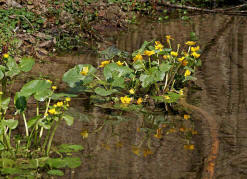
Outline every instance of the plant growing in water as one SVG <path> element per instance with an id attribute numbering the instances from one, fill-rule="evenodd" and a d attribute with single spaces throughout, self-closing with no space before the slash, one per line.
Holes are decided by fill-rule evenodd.
<path id="1" fill-rule="evenodd" d="M 157 112 L 163 111 L 167 112 L 169 108 L 175 106 L 176 102 L 184 95 L 183 89 L 189 81 L 193 81 L 197 79 L 194 75 L 196 68 L 201 65 L 200 56 L 200 47 L 193 41 L 187 41 L 184 45 L 184 50 L 179 43 L 174 50 L 172 46 L 172 41 L 174 40 L 171 36 L 167 35 L 165 39 L 166 45 L 158 41 L 145 42 L 139 50 L 133 52 L 131 56 L 115 48 L 111 47 L 100 53 L 104 59 L 100 64 L 98 69 L 89 64 L 81 64 L 76 66 L 65 73 L 62 80 L 67 83 L 73 90 L 83 92 L 90 94 L 91 101 L 96 105 L 104 108 L 117 109 L 123 111 L 133 111 L 142 113 L 149 127 L 142 127 L 148 137 L 153 136 L 159 139 L 161 138 L 164 130 L 171 134 L 175 131 L 173 122 L 169 122 L 166 118 L 157 116 Z M 193 128 L 186 130 L 180 125 L 181 130 L 188 140 L 191 136 Z M 188 143 L 185 148 L 192 149 L 192 145 Z M 166 125 L 170 123 L 173 125 Z M 164 125 L 169 126 L 165 128 Z"/>
<path id="2" fill-rule="evenodd" d="M 14 99 L 15 112 L 12 116 L 13 110 L 8 109 L 11 101 L 6 90 L 7 85 L 14 79 L 12 78 L 22 72 L 27 72 L 31 70 L 34 63 L 33 58 L 25 57 L 21 59 L 18 65 L 15 60 L 7 54 L 4 54 L 0 66 L 0 78 L 2 85 L 2 90 L 0 93 L 0 151 L 1 157 L 0 161 L 1 171 L 1 175 L 7 175 L 25 177 L 35 176 L 49 169 L 48 174 L 53 175 L 63 175 L 62 171 L 57 169 L 66 167 L 75 168 L 81 165 L 80 158 L 67 157 L 67 154 L 73 152 L 77 152 L 83 149 L 81 145 L 75 145 L 63 144 L 55 149 L 56 155 L 52 149 L 52 144 L 54 136 L 58 126 L 63 119 L 70 127 L 73 123 L 73 117 L 66 113 L 69 107 L 69 102 L 72 95 L 61 93 L 55 93 L 57 86 L 52 86 L 52 81 L 43 79 L 39 80 L 33 80 L 25 84 L 20 91 L 16 93 Z M 36 112 L 31 116 L 26 113 L 30 114 L 30 110 L 28 110 L 28 100 L 31 98 L 36 101 Z M 18 119 L 22 119 L 25 127 L 25 135 L 23 136 L 14 129 L 20 128 Z M 51 153 L 54 156 L 59 155 L 59 158 L 50 158 Z M 52 100 L 57 101 L 55 104 L 51 105 Z"/>

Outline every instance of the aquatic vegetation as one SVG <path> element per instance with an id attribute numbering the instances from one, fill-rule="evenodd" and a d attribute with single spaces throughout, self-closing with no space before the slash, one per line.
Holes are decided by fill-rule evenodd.
<path id="1" fill-rule="evenodd" d="M 73 125 L 74 118 L 67 113 L 70 101 L 70 97 L 74 97 L 75 95 L 60 93 L 56 93 L 57 86 L 52 86 L 52 81 L 44 79 L 34 80 L 30 81 L 23 86 L 20 91 L 16 92 L 12 100 L 7 90 L 9 84 L 14 81 L 14 77 L 18 75 L 22 72 L 29 72 L 34 64 L 34 59 L 27 57 L 23 57 L 18 64 L 14 58 L 7 53 L 1 58 L 0 73 L 1 86 L 0 99 L 0 153 L 1 157 L 0 162 L 1 169 L 0 167 L 1 176 L 11 176 L 13 175 L 23 177 L 35 176 L 42 172 L 46 172 L 51 175 L 63 175 L 63 171 L 58 169 L 67 167 L 74 168 L 80 166 L 81 162 L 79 158 L 69 157 L 69 153 L 77 152 L 83 149 L 83 147 L 79 145 L 64 144 L 53 149 L 52 148 L 53 139 L 59 124 L 63 121 L 69 126 Z M 29 107 L 29 101 L 30 99 L 34 100 L 36 104 L 36 113 L 34 108 Z M 58 158 L 52 158 L 51 155 L 55 157 L 57 152 L 61 156 Z M 23 130 L 20 124 L 23 119 L 24 126 L 24 130 Z M 11 101 L 14 101 L 14 109 L 10 106 Z M 19 132 L 14 132 L 18 130 L 19 131 L 25 131 L 23 135 Z M 35 112 L 30 113 L 30 109 Z"/>
<path id="2" fill-rule="evenodd" d="M 172 37 L 168 35 L 165 38 L 166 44 L 163 44 L 159 41 L 153 41 L 149 42 L 145 41 L 141 48 L 129 55 L 113 47 L 107 49 L 101 53 L 103 60 L 97 68 L 89 64 L 83 64 L 77 65 L 65 73 L 62 80 L 70 86 L 72 91 L 74 90 L 89 94 L 92 103 L 99 107 L 131 112 L 144 114 L 144 122 L 141 130 L 148 138 L 153 137 L 157 139 L 161 139 L 165 135 L 181 132 L 187 142 L 189 141 L 193 134 L 181 125 L 177 125 L 172 121 L 169 122 L 167 118 L 155 117 L 162 111 L 168 112 L 168 109 L 174 107 L 180 98 L 184 98 L 184 92 L 183 88 L 191 81 L 196 80 L 195 73 L 196 67 L 200 66 L 201 62 L 199 58 L 200 52 L 200 46 L 195 46 L 197 42 L 191 41 L 186 42 L 183 47 L 179 43 L 173 50 Z M 132 148 L 132 152 L 138 156 L 140 153 L 139 148 L 142 144 L 137 148 Z M 183 120 L 188 120 L 190 116 L 186 114 Z M 87 137 L 87 133 L 82 133 L 83 138 Z M 119 121 L 127 121 L 119 116 Z M 83 73 L 86 68 L 86 75 Z M 146 152 L 145 156 L 151 153 Z"/>

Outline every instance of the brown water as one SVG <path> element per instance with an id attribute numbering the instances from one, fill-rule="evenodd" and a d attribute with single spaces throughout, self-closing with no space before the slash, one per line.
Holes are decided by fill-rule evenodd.
<path id="1" fill-rule="evenodd" d="M 219 128 L 218 135 L 220 143 L 219 148 L 219 153 L 216 159 L 215 168 L 215 178 L 220 179 L 242 179 L 247 178 L 247 106 L 246 102 L 247 84 L 247 21 L 246 17 L 240 17 L 217 15 L 199 15 L 193 17 L 188 24 L 178 19 L 170 21 L 166 23 L 150 23 L 145 19 L 141 19 L 139 25 L 133 25 L 127 33 L 123 33 L 117 37 L 113 43 L 120 49 L 130 51 L 138 49 L 145 40 L 150 40 L 155 39 L 164 41 L 165 35 L 170 35 L 175 38 L 177 43 L 182 43 L 189 39 L 190 32 L 195 32 L 199 39 L 200 45 L 203 51 L 202 58 L 202 66 L 196 75 L 198 79 L 197 84 L 202 90 L 191 93 L 189 101 L 210 115 L 213 121 L 218 123 Z M 142 140 L 142 135 L 136 130 L 140 125 L 141 118 L 137 119 L 134 115 L 132 120 L 116 126 L 107 125 L 97 134 L 93 133 L 102 125 L 103 118 L 107 118 L 110 112 L 102 109 L 90 107 L 84 99 L 74 99 L 72 112 L 77 119 L 72 127 L 61 126 L 56 137 L 58 142 L 63 142 L 81 144 L 86 148 L 80 155 L 82 161 L 82 165 L 74 171 L 66 171 L 66 178 L 132 178 L 157 179 L 161 178 L 168 179 L 187 179 L 202 178 L 207 158 L 209 154 L 212 143 L 209 125 L 206 120 L 194 112 L 192 116 L 195 121 L 195 126 L 200 133 L 191 140 L 195 145 L 195 150 L 192 151 L 183 149 L 184 139 L 177 133 L 167 135 L 161 140 L 153 139 L 151 143 L 153 154 L 147 157 L 137 156 L 131 151 L 132 145 L 138 145 Z M 61 83 L 60 78 L 65 71 L 76 64 L 85 63 L 98 64 L 98 59 L 93 55 L 82 54 L 84 55 L 55 58 L 53 62 L 36 65 L 33 73 L 37 75 L 41 72 L 56 79 L 58 84 Z M 85 129 L 89 130 L 89 137 L 83 140 L 80 134 Z M 118 141 L 123 143 L 123 147 L 115 147 Z M 120 135 L 111 135 L 113 131 Z"/>

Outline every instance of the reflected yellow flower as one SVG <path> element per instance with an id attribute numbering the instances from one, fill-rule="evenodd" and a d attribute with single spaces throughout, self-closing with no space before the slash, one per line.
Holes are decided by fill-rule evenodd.
<path id="1" fill-rule="evenodd" d="M 3 95 L 3 93 L 4 92 L 0 91 L 0 95 Z"/>
<path id="2" fill-rule="evenodd" d="M 186 130 L 182 127 L 180 128 L 179 129 L 180 132 L 184 132 Z"/>
<path id="3" fill-rule="evenodd" d="M 139 156 L 140 154 L 140 148 L 135 146 L 132 147 L 132 151 L 135 155 Z"/>
<path id="4" fill-rule="evenodd" d="M 123 62 L 119 61 L 115 63 L 117 63 L 117 65 L 121 66 L 125 63 Z"/>
<path id="5" fill-rule="evenodd" d="M 135 94 L 135 90 L 133 88 L 129 90 L 130 95 L 131 94 Z"/>
<path id="6" fill-rule="evenodd" d="M 153 51 L 145 50 L 144 53 L 145 55 L 150 56 L 154 54 L 156 53 L 152 50 Z"/>
<path id="7" fill-rule="evenodd" d="M 178 55 L 178 53 L 174 51 L 171 51 L 171 55 L 175 57 L 179 56 Z"/>
<path id="8" fill-rule="evenodd" d="M 123 147 L 123 143 L 120 141 L 116 143 L 116 147 L 120 148 Z"/>
<path id="9" fill-rule="evenodd" d="M 52 84 L 52 81 L 51 80 L 47 80 L 48 83 Z"/>
<path id="10" fill-rule="evenodd" d="M 192 73 L 187 69 L 185 72 L 184 77 L 185 75 L 185 77 L 190 75 Z"/>
<path id="11" fill-rule="evenodd" d="M 198 46 L 196 47 L 191 47 L 191 51 L 194 52 L 198 51 L 199 49 L 200 51 L 200 47 Z"/>
<path id="12" fill-rule="evenodd" d="M 133 57 L 134 62 L 138 60 L 143 60 L 143 59 L 142 55 L 138 53 L 134 58 Z"/>
<path id="13" fill-rule="evenodd" d="M 106 149 L 106 150 L 110 150 L 110 146 L 107 144 L 102 144 L 102 147 Z"/>
<path id="14" fill-rule="evenodd" d="M 166 133 L 166 134 L 175 133 L 176 131 L 176 129 L 174 128 L 170 128 Z"/>
<path id="15" fill-rule="evenodd" d="M 101 62 L 101 65 L 98 67 L 102 67 L 101 68 L 106 66 L 106 65 L 110 63 L 110 60 L 106 61 Z"/>
<path id="16" fill-rule="evenodd" d="M 162 128 L 166 128 L 168 126 L 166 124 L 162 124 L 161 126 Z"/>
<path id="17" fill-rule="evenodd" d="M 80 73 L 85 76 L 88 74 L 89 70 L 89 68 L 87 67 L 83 67 L 82 71 Z"/>
<path id="18" fill-rule="evenodd" d="M 153 136 L 159 139 L 163 138 L 162 137 L 162 128 L 158 128 L 156 131 L 156 134 Z"/>
<path id="19" fill-rule="evenodd" d="M 185 114 L 184 117 L 185 121 L 186 120 L 190 119 L 190 115 Z"/>
<path id="20" fill-rule="evenodd" d="M 144 157 L 148 157 L 146 156 L 150 155 L 154 153 L 149 149 L 144 149 L 143 153 Z"/>
<path id="21" fill-rule="evenodd" d="M 143 101 L 143 99 L 142 98 L 138 98 L 137 103 L 138 105 L 142 103 Z"/>
<path id="22" fill-rule="evenodd" d="M 191 46 L 195 45 L 197 43 L 193 41 L 188 41 L 184 44 Z"/>
<path id="23" fill-rule="evenodd" d="M 199 58 L 200 56 L 201 55 L 195 52 L 194 51 L 191 55 L 195 58 Z"/>
<path id="24" fill-rule="evenodd" d="M 4 54 L 3 55 L 4 58 L 8 58 L 9 56 L 10 55 L 6 53 Z"/>
<path id="25" fill-rule="evenodd" d="M 191 131 L 192 135 L 197 135 L 199 133 L 197 131 L 193 130 Z"/>
<path id="26" fill-rule="evenodd" d="M 132 98 L 130 98 L 127 96 L 123 97 L 120 97 L 121 102 L 124 104 L 129 104 L 132 100 Z"/>
<path id="27" fill-rule="evenodd" d="M 186 144 L 188 145 L 184 145 L 184 148 L 188 150 L 194 150 L 194 148 L 195 148 L 193 144 Z"/>
<path id="28" fill-rule="evenodd" d="M 80 133 L 83 138 L 84 139 L 88 138 L 88 134 L 89 135 L 87 130 L 85 130 Z"/>

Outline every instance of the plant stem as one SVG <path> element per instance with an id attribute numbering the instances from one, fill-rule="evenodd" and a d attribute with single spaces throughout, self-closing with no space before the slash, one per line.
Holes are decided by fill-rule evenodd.
<path id="1" fill-rule="evenodd" d="M 61 120 L 59 119 L 56 123 L 52 131 L 48 142 L 46 154 L 48 157 L 50 150 L 53 138 L 55 134 L 55 132 Z"/>
<path id="2" fill-rule="evenodd" d="M 29 136 L 28 127 L 27 126 L 26 117 L 24 112 L 22 112 L 22 114 L 24 122 L 26 132 L 26 136 Z"/>
<path id="3" fill-rule="evenodd" d="M 51 97 L 49 97 L 48 102 L 46 106 L 46 109 L 44 114 L 47 114 L 48 113 L 48 109 L 51 101 Z M 43 127 L 41 127 L 39 138 L 40 140 L 43 134 Z"/>

